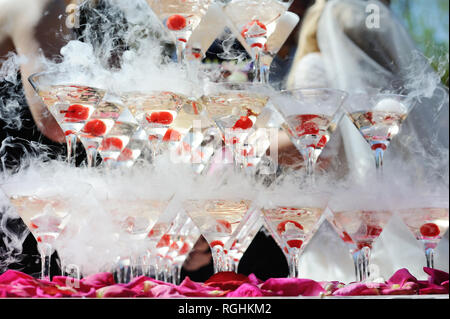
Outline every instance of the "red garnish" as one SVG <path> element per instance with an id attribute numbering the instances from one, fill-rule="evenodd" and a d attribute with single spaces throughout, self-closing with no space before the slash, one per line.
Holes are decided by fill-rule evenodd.
<path id="1" fill-rule="evenodd" d="M 37 242 L 42 243 L 42 239 L 39 235 L 37 238 Z"/>
<path id="2" fill-rule="evenodd" d="M 98 119 L 94 119 L 86 123 L 86 124 L 83 129 L 83 132 L 95 136 L 100 136 L 106 133 L 107 128 L 106 124 L 102 121 Z"/>
<path id="3" fill-rule="evenodd" d="M 125 148 L 121 153 L 119 157 L 118 156 L 118 161 L 125 161 L 132 160 L 133 158 L 133 151 L 131 149 L 127 148 Z"/>
<path id="4" fill-rule="evenodd" d="M 299 223 L 295 221 L 289 220 L 288 220 L 280 223 L 277 228 L 278 233 L 282 234 L 283 233 L 284 233 L 286 229 L 286 225 L 289 223 L 291 223 L 295 225 L 295 227 L 300 228 L 298 229 L 303 230 L 303 226 Z"/>
<path id="5" fill-rule="evenodd" d="M 211 247 L 220 246 L 224 247 L 224 243 L 223 242 L 219 240 L 216 240 L 210 243 Z"/>
<path id="6" fill-rule="evenodd" d="M 368 112 L 363 116 L 373 125 L 375 125 L 375 122 L 373 120 L 373 114 L 372 112 Z"/>
<path id="7" fill-rule="evenodd" d="M 249 37 L 250 38 L 262 37 L 262 36 L 266 35 L 267 31 L 267 27 L 261 22 L 260 21 L 255 19 L 255 20 L 252 21 L 245 26 L 244 26 L 242 30 L 241 35 L 245 38 Z M 260 33 L 254 34 L 248 34 L 248 31 L 255 25 L 262 29 Z"/>
<path id="8" fill-rule="evenodd" d="M 378 237 L 381 233 L 383 229 L 380 227 L 376 225 L 368 225 L 367 228 L 366 233 L 367 231 L 367 236 L 376 237 Z"/>
<path id="9" fill-rule="evenodd" d="M 166 111 L 162 111 L 160 112 L 152 112 L 150 116 L 148 115 L 146 116 L 146 120 L 150 123 L 156 124 L 167 125 L 171 124 L 172 123 L 174 118 L 173 117 L 172 113 Z"/>
<path id="10" fill-rule="evenodd" d="M 349 243 L 353 243 L 353 240 L 352 239 L 347 232 L 344 231 L 342 234 L 342 237 L 341 237 L 344 242 Z"/>
<path id="11" fill-rule="evenodd" d="M 121 139 L 116 137 L 109 137 L 111 138 L 107 138 L 102 141 L 101 148 L 104 151 L 114 151 L 118 150 L 118 151 L 122 150 L 123 146 L 123 143 Z"/>
<path id="12" fill-rule="evenodd" d="M 166 25 L 169 30 L 175 31 L 179 31 L 184 29 L 187 25 L 187 21 L 185 17 L 181 15 L 176 14 L 169 17 L 166 22 Z"/>
<path id="13" fill-rule="evenodd" d="M 65 113 L 65 119 L 70 122 L 73 122 L 87 120 L 89 116 L 89 108 L 78 104 L 74 104 L 69 107 L 66 111 L 60 111 L 61 113 Z"/>
<path id="14" fill-rule="evenodd" d="M 439 235 L 440 234 L 440 230 L 438 226 L 434 223 L 427 223 L 423 225 L 422 225 L 420 229 L 420 233 L 425 237 L 435 237 Z"/>
<path id="15" fill-rule="evenodd" d="M 300 249 L 303 243 L 303 241 L 301 240 L 289 240 L 288 242 L 287 240 L 287 245 L 291 248 L 296 248 Z"/>
<path id="16" fill-rule="evenodd" d="M 231 233 L 232 232 L 232 228 L 230 223 L 228 221 L 224 220 L 217 220 L 218 225 L 216 227 L 217 232 L 224 232 L 224 229 L 227 232 Z"/>
<path id="17" fill-rule="evenodd" d="M 234 130 L 239 129 L 245 130 L 250 129 L 253 125 L 253 123 L 251 119 L 247 116 L 241 116 L 241 118 L 237 121 L 233 127 Z"/>
<path id="18" fill-rule="evenodd" d="M 158 248 L 171 246 L 170 245 L 171 239 L 171 236 L 167 234 L 166 234 L 162 236 L 156 247 Z"/>
<path id="19" fill-rule="evenodd" d="M 318 143 L 317 144 L 317 148 L 324 148 L 328 141 L 326 136 L 322 136 L 322 137 Z"/>
<path id="20" fill-rule="evenodd" d="M 298 136 L 309 135 L 316 135 L 319 133 L 319 129 L 316 123 L 308 121 L 306 122 L 301 122 L 301 124 L 300 125 L 296 127 L 296 131 L 298 134 Z"/>
<path id="21" fill-rule="evenodd" d="M 186 243 L 185 242 L 180 250 L 179 249 L 179 254 L 182 255 L 187 254 L 190 250 L 190 245 Z"/>
<path id="22" fill-rule="evenodd" d="M 31 228 L 35 229 L 39 228 L 38 227 L 36 224 L 32 223 L 31 224 Z"/>
<path id="23" fill-rule="evenodd" d="M 158 140 L 158 136 L 156 135 L 149 135 L 148 140 L 151 141 Z"/>
<path id="24" fill-rule="evenodd" d="M 76 134 L 76 132 L 72 130 L 68 130 L 64 132 L 65 134 L 65 136 Z"/>
<path id="25" fill-rule="evenodd" d="M 260 43 L 254 43 L 250 46 L 253 48 L 258 47 L 258 48 L 262 48 L 264 46 Z"/>
<path id="26" fill-rule="evenodd" d="M 174 242 L 170 245 L 170 249 L 174 250 L 178 250 L 179 248 L 178 244 L 175 242 Z"/>
<path id="27" fill-rule="evenodd" d="M 194 114 L 198 115 L 199 113 L 198 109 L 197 104 L 196 102 L 192 102 L 192 106 L 194 111 Z"/>
<path id="28" fill-rule="evenodd" d="M 371 147 L 372 150 L 375 150 L 380 148 L 384 150 L 386 150 L 387 146 L 385 144 L 381 143 L 376 143 L 378 144 L 373 144 Z"/>
<path id="29" fill-rule="evenodd" d="M 166 132 L 166 133 L 163 138 L 163 141 L 168 142 L 176 142 L 181 140 L 181 134 L 177 131 L 173 129 L 168 129 Z"/>
<path id="30" fill-rule="evenodd" d="M 361 249 L 365 247 L 372 248 L 372 243 L 368 241 L 361 241 L 357 243 L 358 250 L 359 249 Z"/>

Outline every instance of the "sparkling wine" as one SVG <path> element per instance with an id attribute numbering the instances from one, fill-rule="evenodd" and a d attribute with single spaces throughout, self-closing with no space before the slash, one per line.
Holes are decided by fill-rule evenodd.
<path id="1" fill-rule="evenodd" d="M 207 9 L 210 2 L 209 0 L 153 0 L 148 2 L 152 9 L 166 27 L 171 31 L 176 33 L 183 32 L 192 32 L 197 27 L 200 22 L 202 17 L 206 14 Z M 189 40 L 185 38 L 184 40 Z"/>
<path id="2" fill-rule="evenodd" d="M 430 208 L 417 208 L 407 209 L 399 211 L 401 217 L 412 233 L 413 233 L 417 240 L 421 240 L 430 248 L 435 248 L 449 227 L 449 212 L 448 208 Z"/>
<path id="3" fill-rule="evenodd" d="M 394 137 L 399 133 L 401 125 L 407 116 L 407 113 L 403 113 L 380 111 L 373 111 L 369 112 L 365 111 L 354 112 L 349 115 L 355 125 L 370 145 L 374 148 L 381 146 L 382 148 L 386 148 L 393 137 Z"/>
<path id="4" fill-rule="evenodd" d="M 56 239 L 59 236 L 66 226 L 70 216 L 66 207 L 61 199 L 55 198 L 38 198 L 34 196 L 12 196 L 10 201 L 23 221 L 36 239 L 38 243 L 43 242 L 50 243 Z"/>
<path id="5" fill-rule="evenodd" d="M 202 234 L 212 247 L 219 245 L 224 247 L 233 235 L 250 207 L 251 202 L 247 200 L 199 200 L 197 201 L 192 200 L 185 202 L 184 206 L 188 214 L 199 228 Z"/>
<path id="6" fill-rule="evenodd" d="M 365 211 L 357 210 L 355 211 L 342 211 L 334 213 L 338 224 L 341 225 L 358 247 L 360 249 L 363 247 L 367 247 L 371 248 L 373 243 L 380 235 L 386 225 L 389 221 L 392 215 L 392 212 L 387 210 L 375 211 Z"/>
<path id="7" fill-rule="evenodd" d="M 277 237 L 281 239 L 283 243 L 283 248 L 285 251 L 293 248 L 303 248 L 312 237 L 317 230 L 318 222 L 323 212 L 323 208 L 309 207 L 302 208 L 294 207 L 279 207 L 275 209 L 264 209 L 263 211 L 267 224 L 273 233 L 276 233 Z"/>
<path id="8" fill-rule="evenodd" d="M 290 137 L 295 146 L 302 152 L 310 148 L 314 149 L 314 155 L 316 159 L 319 157 L 323 149 L 329 141 L 331 133 L 336 129 L 336 124 L 332 122 L 332 117 L 324 115 L 314 114 L 302 114 L 300 115 L 292 115 L 287 117 L 283 127 Z"/>
<path id="9" fill-rule="evenodd" d="M 224 11 L 242 34 L 244 38 L 254 38 L 260 36 L 268 37 L 275 29 L 277 20 L 285 13 L 288 8 L 288 3 L 276 0 L 232 0 L 224 7 Z"/>

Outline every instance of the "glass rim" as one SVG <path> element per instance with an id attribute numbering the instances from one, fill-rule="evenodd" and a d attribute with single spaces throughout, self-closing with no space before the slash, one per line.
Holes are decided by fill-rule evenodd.
<path id="1" fill-rule="evenodd" d="M 37 83 L 36 83 L 34 79 L 44 75 L 48 75 L 56 73 L 56 74 L 60 74 L 61 73 L 55 70 L 48 70 L 46 71 L 36 72 L 32 74 L 28 77 L 28 81 L 36 92 L 39 92 L 40 90 Z M 95 90 L 98 91 L 104 92 L 105 94 L 107 93 L 107 89 L 97 87 L 88 85 L 78 84 L 72 83 L 74 84 L 53 84 L 53 85 L 58 86 L 56 85 L 75 86 L 81 86 L 90 88 Z M 51 85 L 52 85 L 52 84 L 48 84 Z"/>
<path id="2" fill-rule="evenodd" d="M 302 88 L 286 89 L 279 91 L 278 94 L 288 93 L 295 92 L 300 92 L 298 93 L 305 92 L 311 92 L 318 91 L 316 92 L 325 91 L 339 93 L 344 97 L 346 97 L 350 96 L 350 93 L 347 91 L 339 89 L 331 88 L 322 87 L 318 88 Z"/>

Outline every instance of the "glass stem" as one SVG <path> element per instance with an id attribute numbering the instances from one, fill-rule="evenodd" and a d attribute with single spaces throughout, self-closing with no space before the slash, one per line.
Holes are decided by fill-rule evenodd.
<path id="1" fill-rule="evenodd" d="M 432 248 L 425 248 L 425 252 L 427 265 L 428 268 L 434 268 L 434 249 Z"/>
<path id="2" fill-rule="evenodd" d="M 214 265 L 214 273 L 223 272 L 228 270 L 226 257 L 224 252 L 224 248 L 220 245 L 217 245 L 211 248 Z"/>
<path id="3" fill-rule="evenodd" d="M 299 255 L 300 255 L 299 252 L 298 248 L 291 248 L 289 251 L 289 277 L 292 278 L 299 278 L 300 273 L 299 272 L 299 260 L 300 262 Z"/>
<path id="4" fill-rule="evenodd" d="M 377 171 L 380 175 L 381 176 L 383 168 L 383 162 L 384 150 L 380 147 L 379 147 L 374 150 L 375 154 L 375 162 Z"/>
<path id="5" fill-rule="evenodd" d="M 46 280 L 51 280 L 50 274 L 51 260 L 52 250 L 52 246 L 49 244 L 39 244 L 39 249 L 41 256 L 41 279 Z"/>
<path id="6" fill-rule="evenodd" d="M 95 147 L 89 147 L 87 150 L 87 161 L 88 167 L 92 168 L 92 167 L 96 166 L 96 160 L 98 151 L 97 150 Z"/>
<path id="7" fill-rule="evenodd" d="M 309 181 L 311 185 L 315 185 L 315 165 L 316 161 L 315 156 L 315 148 L 313 147 L 308 147 L 303 151 L 303 156 L 305 160 L 306 166 L 306 173 Z"/>
<path id="8" fill-rule="evenodd" d="M 176 43 L 177 57 L 177 61 L 179 65 L 185 65 L 185 61 L 186 47 L 187 41 L 186 37 L 177 37 Z"/>
<path id="9" fill-rule="evenodd" d="M 370 275 L 369 267 L 370 263 L 370 260 L 371 250 L 369 247 L 365 246 L 360 251 L 359 255 L 360 273 L 360 277 L 361 281 L 365 281 L 369 279 Z"/>
<path id="10" fill-rule="evenodd" d="M 270 83 L 269 82 L 269 66 L 264 64 L 262 65 L 261 66 L 261 72 L 260 70 L 261 78 L 261 83 L 266 84 Z"/>
<path id="11" fill-rule="evenodd" d="M 255 58 L 253 68 L 253 73 L 254 77 L 253 82 L 260 83 L 264 83 L 263 80 L 261 62 L 261 49 L 258 47 L 254 47 L 253 50 Z"/>
<path id="12" fill-rule="evenodd" d="M 360 272 L 360 251 L 357 250 L 352 252 L 353 261 L 354 261 L 355 274 L 356 282 L 361 281 Z"/>
<path id="13" fill-rule="evenodd" d="M 70 164 L 75 163 L 76 150 L 77 136 L 76 134 L 71 133 L 67 134 L 66 132 L 66 138 L 65 136 L 67 148 L 67 162 Z"/>

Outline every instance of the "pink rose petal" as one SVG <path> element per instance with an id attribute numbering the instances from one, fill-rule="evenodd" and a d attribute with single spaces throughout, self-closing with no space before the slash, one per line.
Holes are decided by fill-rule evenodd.
<path id="1" fill-rule="evenodd" d="M 282 296 L 318 296 L 322 293 L 326 292 L 318 282 L 311 280 L 307 279 L 289 278 L 273 278 L 268 280 L 262 284 L 261 289 L 262 289 L 274 292 L 275 295 Z"/>
<path id="2" fill-rule="evenodd" d="M 260 297 L 264 296 L 263 292 L 256 286 L 252 284 L 245 283 L 240 286 L 240 287 L 233 291 L 227 294 L 226 297 Z"/>

